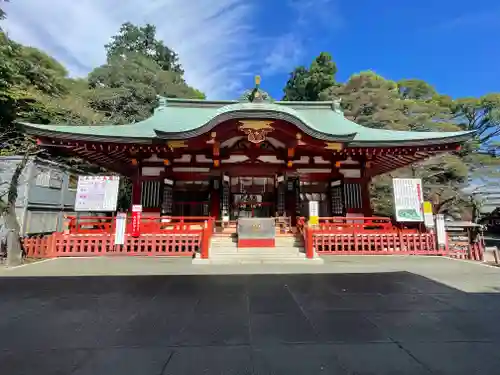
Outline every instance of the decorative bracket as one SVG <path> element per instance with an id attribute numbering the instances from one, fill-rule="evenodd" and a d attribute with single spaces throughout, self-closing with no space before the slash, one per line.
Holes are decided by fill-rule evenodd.
<path id="1" fill-rule="evenodd" d="M 176 140 L 174 141 L 169 141 L 168 140 L 167 145 L 172 151 L 179 148 L 186 148 L 188 147 L 186 141 Z"/>
<path id="2" fill-rule="evenodd" d="M 344 146 L 342 143 L 332 142 L 326 142 L 325 148 L 326 150 L 330 150 L 338 152 L 343 150 Z"/>
<path id="3" fill-rule="evenodd" d="M 239 130 L 243 131 L 247 136 L 248 141 L 255 144 L 258 144 L 266 140 L 267 134 L 273 131 L 275 129 L 270 125 L 274 121 L 258 120 L 245 120 L 239 121 L 240 127 L 239 125 Z"/>

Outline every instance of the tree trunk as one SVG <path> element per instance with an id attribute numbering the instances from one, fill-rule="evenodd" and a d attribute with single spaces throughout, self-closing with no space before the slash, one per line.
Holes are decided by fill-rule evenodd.
<path id="1" fill-rule="evenodd" d="M 20 226 L 17 217 L 15 208 L 18 195 L 18 187 L 21 176 L 30 158 L 30 153 L 26 152 L 23 156 L 22 160 L 18 163 L 11 178 L 7 198 L 7 204 L 3 214 L 6 227 L 9 231 L 7 238 L 7 266 L 16 266 L 22 263 L 23 255 L 23 251 L 20 238 Z"/>

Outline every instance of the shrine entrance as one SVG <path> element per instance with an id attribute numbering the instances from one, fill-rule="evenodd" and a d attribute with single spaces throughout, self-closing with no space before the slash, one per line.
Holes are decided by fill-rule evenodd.
<path id="1" fill-rule="evenodd" d="M 230 183 L 231 189 L 231 220 L 236 220 L 240 218 L 263 218 L 275 216 L 276 197 L 275 190 L 275 177 L 231 177 Z"/>

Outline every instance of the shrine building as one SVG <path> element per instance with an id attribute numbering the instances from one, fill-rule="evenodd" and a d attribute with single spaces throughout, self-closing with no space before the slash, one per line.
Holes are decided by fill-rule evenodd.
<path id="1" fill-rule="evenodd" d="M 27 134 L 37 138 L 39 145 L 81 158 L 131 179 L 133 186 L 131 205 L 142 205 L 143 215 L 181 217 L 211 217 L 215 227 L 244 218 L 288 218 L 290 227 L 296 226 L 299 218 L 308 216 L 308 201 L 319 201 L 319 217 L 351 217 L 368 218 L 372 216 L 369 191 L 370 182 L 374 177 L 442 153 L 459 150 L 460 145 L 472 137 L 473 132 L 437 132 L 384 130 L 362 126 L 345 117 L 339 101 L 317 102 L 272 101 L 266 93 L 260 90 L 258 83 L 256 88 L 246 93 L 241 100 L 223 101 L 161 98 L 151 117 L 136 123 L 121 125 L 97 125 L 93 126 L 22 124 Z"/>

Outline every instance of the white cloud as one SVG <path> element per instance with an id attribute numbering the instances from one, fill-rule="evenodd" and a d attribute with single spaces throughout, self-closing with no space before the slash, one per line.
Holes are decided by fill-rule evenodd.
<path id="1" fill-rule="evenodd" d="M 338 0 L 288 0 L 288 4 L 293 14 L 288 32 L 275 38 L 269 43 L 271 46 L 264 60 L 266 65 L 263 70 L 265 74 L 289 73 L 299 64 L 302 58 L 306 53 L 314 38 L 326 38 L 331 33 L 344 25 L 344 20 L 338 7 Z"/>
<path id="2" fill-rule="evenodd" d="M 297 22 L 299 25 L 318 28 L 325 30 L 332 30 L 344 26 L 344 19 L 341 14 L 338 4 L 338 0 L 289 0 L 289 5 L 297 13 Z"/>
<path id="3" fill-rule="evenodd" d="M 453 18 L 445 19 L 442 23 L 438 24 L 438 28 L 446 30 L 454 31 L 459 28 L 466 29 L 469 33 L 470 29 L 476 30 L 486 28 L 498 28 L 498 21 L 500 17 L 500 9 L 490 9 L 489 11 L 479 12 L 469 12 L 459 16 Z"/>
<path id="4" fill-rule="evenodd" d="M 293 32 L 279 37 L 275 41 L 272 48 L 264 59 L 265 65 L 263 74 L 268 75 L 272 75 L 277 73 L 288 72 L 298 64 L 304 52 L 302 42 Z"/>
<path id="5" fill-rule="evenodd" d="M 241 89 L 241 80 L 251 72 L 252 50 L 249 45 L 251 26 L 248 21 L 253 11 L 248 1 L 240 0 L 83 0 L 76 1 L 66 0 L 15 0 L 5 6 L 8 17 L 3 25 L 11 37 L 19 42 L 37 47 L 44 50 L 64 64 L 74 76 L 82 76 L 105 61 L 104 46 L 112 35 L 116 34 L 121 24 L 128 21 L 137 24 L 151 23 L 157 26 L 157 36 L 179 54 L 180 60 L 186 72 L 185 77 L 187 82 L 214 98 L 234 97 L 235 92 Z"/>

